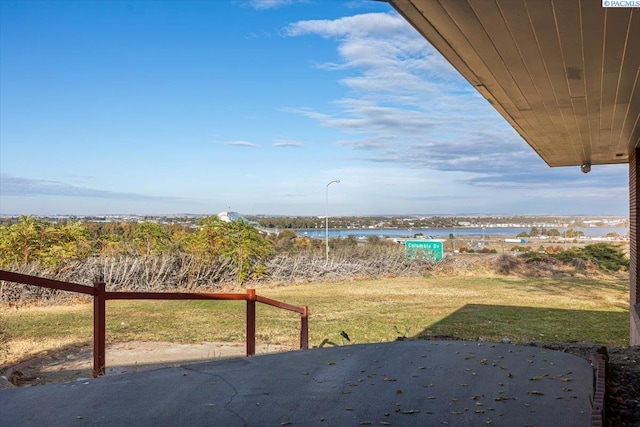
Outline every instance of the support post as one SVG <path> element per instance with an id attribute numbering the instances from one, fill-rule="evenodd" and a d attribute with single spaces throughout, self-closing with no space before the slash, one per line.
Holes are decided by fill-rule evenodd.
<path id="1" fill-rule="evenodd" d="M 106 320 L 105 322 L 106 312 L 105 283 L 95 283 L 94 285 L 96 292 L 94 296 L 94 311 L 93 315 L 94 325 L 93 350 L 93 376 L 96 377 L 105 374 L 106 360 L 105 356 Z"/>
<path id="2" fill-rule="evenodd" d="M 303 313 L 301 313 L 301 320 L 300 343 L 300 350 L 308 350 L 308 344 L 309 340 L 308 333 L 308 306 L 303 306 Z"/>
<path id="3" fill-rule="evenodd" d="M 255 355 L 255 351 L 256 315 L 256 294 L 255 289 L 247 289 L 246 327 L 246 355 L 249 356 Z"/>

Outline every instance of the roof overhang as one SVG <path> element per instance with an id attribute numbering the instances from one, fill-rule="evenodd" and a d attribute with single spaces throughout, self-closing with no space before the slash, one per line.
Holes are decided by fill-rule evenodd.
<path id="1" fill-rule="evenodd" d="M 391 5 L 429 41 L 504 117 L 549 166 L 627 163 L 630 151 L 637 147 L 640 140 L 640 8 L 604 8 L 599 0 L 389 0 Z"/>

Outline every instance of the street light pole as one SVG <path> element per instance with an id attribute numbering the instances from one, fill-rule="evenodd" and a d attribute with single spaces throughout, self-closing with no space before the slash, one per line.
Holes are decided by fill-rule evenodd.
<path id="1" fill-rule="evenodd" d="M 330 185 L 334 183 L 340 183 L 340 181 L 338 180 L 333 180 L 326 185 L 326 210 L 325 214 L 326 230 L 325 236 L 326 252 L 326 262 L 328 262 L 329 253 L 328 232 L 328 225 L 329 219 L 328 208 L 329 204 L 328 200 L 328 190 Z"/>

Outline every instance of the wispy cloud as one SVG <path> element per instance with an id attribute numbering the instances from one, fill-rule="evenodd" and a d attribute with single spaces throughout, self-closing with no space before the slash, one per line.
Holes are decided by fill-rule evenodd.
<path id="1" fill-rule="evenodd" d="M 289 5 L 296 3 L 304 3 L 308 1 L 296 0 L 252 0 L 248 3 L 255 9 L 258 10 L 262 10 L 273 9 Z"/>
<path id="2" fill-rule="evenodd" d="M 296 4 L 307 4 L 316 2 L 318 0 L 249 0 L 247 5 L 257 10 L 263 10 L 274 9 Z M 350 0 L 352 1 L 341 0 L 346 7 L 353 9 L 373 8 L 374 7 L 372 0 Z M 320 0 L 320 2 L 325 2 L 328 0 Z"/>
<path id="3" fill-rule="evenodd" d="M 14 176 L 7 174 L 0 174 L 0 194 L 3 196 L 59 196 L 87 198 L 112 199 L 142 201 L 181 201 L 185 199 L 175 197 L 162 197 L 133 193 L 108 191 L 72 185 L 63 182 L 19 177 Z"/>
<path id="4" fill-rule="evenodd" d="M 284 29 L 284 34 L 290 36 L 318 35 L 324 38 L 335 40 L 338 44 L 337 50 L 342 62 L 337 64 L 332 62 L 319 63 L 318 67 L 330 69 L 345 69 L 356 70 L 356 74 L 342 79 L 341 83 L 350 88 L 369 91 L 412 94 L 415 90 L 436 90 L 438 85 L 445 81 L 437 82 L 433 78 L 458 77 L 457 71 L 411 27 L 403 18 L 392 12 L 363 14 L 331 20 L 317 20 L 301 21 L 291 24 Z"/>
<path id="5" fill-rule="evenodd" d="M 262 147 L 258 144 L 253 143 L 246 141 L 224 141 L 220 143 L 224 145 L 243 147 L 254 148 L 260 148 Z"/>
<path id="6" fill-rule="evenodd" d="M 520 187 L 562 182 L 567 186 L 586 184 L 578 169 L 549 170 L 535 153 L 508 124 L 404 19 L 394 12 L 364 14 L 332 20 L 299 21 L 286 27 L 284 33 L 290 37 L 318 36 L 336 41 L 341 62 L 320 63 L 316 66 L 331 72 L 344 72 L 349 75 L 339 81 L 351 91 L 348 97 L 337 99 L 325 111 L 305 107 L 288 110 L 315 120 L 324 127 L 336 129 L 348 136 L 337 143 L 356 152 L 355 159 L 377 163 L 397 164 L 412 168 L 474 173 L 467 182 L 478 187 L 509 185 Z M 624 171 L 614 169 L 606 174 L 612 179 L 624 182 Z M 540 170 L 545 170 L 544 177 L 540 177 Z"/>
<path id="7" fill-rule="evenodd" d="M 275 147 L 301 147 L 305 145 L 305 143 L 303 142 L 292 140 L 278 140 L 271 144 Z"/>

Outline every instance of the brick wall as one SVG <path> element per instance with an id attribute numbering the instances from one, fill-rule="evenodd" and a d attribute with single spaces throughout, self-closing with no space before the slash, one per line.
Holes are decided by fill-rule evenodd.
<path id="1" fill-rule="evenodd" d="M 637 191 L 640 187 L 640 175 L 638 172 L 640 169 L 640 149 L 636 148 L 630 155 L 629 164 L 629 179 L 630 221 L 630 327 L 630 345 L 640 345 L 640 310 L 639 273 L 638 256 L 639 252 L 638 247 L 639 241 L 637 233 L 640 228 L 639 207 L 638 205 L 640 201 L 637 197 Z"/>

